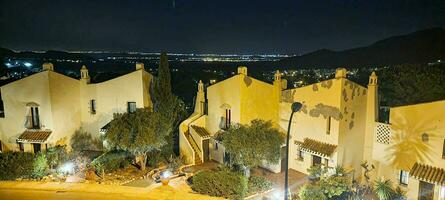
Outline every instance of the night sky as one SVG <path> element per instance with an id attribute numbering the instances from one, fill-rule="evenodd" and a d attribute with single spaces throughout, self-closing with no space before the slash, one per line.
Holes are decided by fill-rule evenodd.
<path id="1" fill-rule="evenodd" d="M 162 0 L 78 0 L 74 1 L 62 0 L 0 0 L 0 46 L 18 50 L 94 50 L 155 52 L 164 51 L 178 53 L 290 53 L 300 54 L 323 48 L 337 50 L 366 45 L 390 36 L 409 33 L 418 30 L 433 27 L 445 27 L 445 0 L 281 0 Z"/>

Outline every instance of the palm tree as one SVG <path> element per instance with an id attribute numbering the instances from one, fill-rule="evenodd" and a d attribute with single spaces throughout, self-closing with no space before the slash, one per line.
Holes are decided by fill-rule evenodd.
<path id="1" fill-rule="evenodd" d="M 374 192 L 377 197 L 381 200 L 391 200 L 393 197 L 395 193 L 395 192 L 392 187 L 392 182 L 389 180 L 385 180 L 381 179 L 376 181 L 375 180 Z"/>

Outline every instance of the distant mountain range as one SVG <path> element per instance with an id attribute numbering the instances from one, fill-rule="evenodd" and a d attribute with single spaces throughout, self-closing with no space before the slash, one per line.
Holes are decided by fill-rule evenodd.
<path id="1" fill-rule="evenodd" d="M 364 67 L 401 64 L 406 63 L 427 63 L 436 61 L 440 59 L 445 60 L 445 30 L 442 28 L 433 28 L 415 32 L 405 35 L 395 36 L 378 41 L 368 46 L 339 51 L 334 51 L 326 49 L 318 50 L 304 55 L 286 58 L 280 61 L 280 65 L 291 67 L 325 67 L 329 68 L 342 67 Z"/>

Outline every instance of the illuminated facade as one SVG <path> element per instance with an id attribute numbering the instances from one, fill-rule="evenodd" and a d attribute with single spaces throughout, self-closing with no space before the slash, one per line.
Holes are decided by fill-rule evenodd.
<path id="1" fill-rule="evenodd" d="M 376 178 L 383 177 L 392 181 L 396 185 L 407 191 L 407 195 L 408 199 L 434 200 L 445 200 L 445 113 L 445 100 L 434 102 L 403 106 L 390 108 L 390 115 L 389 124 L 375 122 L 375 134 L 371 141 L 373 141 L 372 164 L 376 167 L 375 172 L 371 174 Z"/>
<path id="2" fill-rule="evenodd" d="M 137 64 L 134 72 L 100 83 L 91 83 L 87 67 L 82 67 L 80 80 L 74 79 L 55 72 L 51 63 L 44 63 L 43 71 L 0 87 L 3 110 L 0 120 L 0 134 L 1 146 L 3 151 L 11 150 L 31 152 L 37 152 L 51 146 L 69 144 L 70 137 L 77 129 L 81 128 L 95 136 L 99 134 L 101 128 L 111 121 L 114 113 L 123 112 L 140 107 L 152 106 L 148 90 L 152 76 L 144 70 L 143 64 Z"/>
<path id="3" fill-rule="evenodd" d="M 207 87 L 207 98 L 205 98 L 203 82 L 199 83 L 194 114 L 180 125 L 180 146 L 181 154 L 185 156 L 188 162 L 197 164 L 211 159 L 222 163 L 225 159 L 224 148 L 218 140 L 217 134 L 222 134 L 227 127 L 234 123 L 248 124 L 253 119 L 271 120 L 278 129 L 285 132 L 289 121 L 291 102 L 300 101 L 304 105 L 302 111 L 296 114 L 292 124 L 291 133 L 291 142 L 289 166 L 293 169 L 306 173 L 310 166 L 316 164 L 326 164 L 330 166 L 342 165 L 346 166 L 358 176 L 361 170 L 360 165 L 364 155 L 363 149 L 365 134 L 364 134 L 367 104 L 367 89 L 353 82 L 346 79 L 346 69 L 337 70 L 335 78 L 300 88 L 286 89 L 286 81 L 281 79 L 281 74 L 277 72 L 272 84 L 259 81 L 247 75 L 247 68 L 239 66 L 237 75 L 211 85 Z M 280 172 L 281 164 L 271 165 L 264 163 L 264 167 L 274 172 Z M 197 134 L 197 126 L 202 130 L 206 134 Z"/>

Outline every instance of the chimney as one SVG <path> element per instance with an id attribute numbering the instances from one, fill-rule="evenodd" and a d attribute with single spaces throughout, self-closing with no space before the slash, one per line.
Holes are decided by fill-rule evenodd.
<path id="1" fill-rule="evenodd" d="M 245 66 L 240 66 L 237 68 L 238 74 L 242 74 L 247 76 L 247 67 Z"/>
<path id="2" fill-rule="evenodd" d="M 43 63 L 42 67 L 43 69 L 43 71 L 54 71 L 54 67 L 52 63 L 46 62 L 48 63 Z"/>
<path id="3" fill-rule="evenodd" d="M 347 70 L 344 68 L 337 68 L 335 74 L 335 78 L 346 78 L 347 74 Z"/>
<path id="4" fill-rule="evenodd" d="M 144 67 L 144 63 L 138 62 L 136 64 L 136 70 L 145 69 Z"/>
<path id="5" fill-rule="evenodd" d="M 88 72 L 88 70 L 85 65 L 83 65 L 80 71 L 81 71 L 81 81 L 82 81 L 88 84 L 90 83 L 90 78 Z"/>

